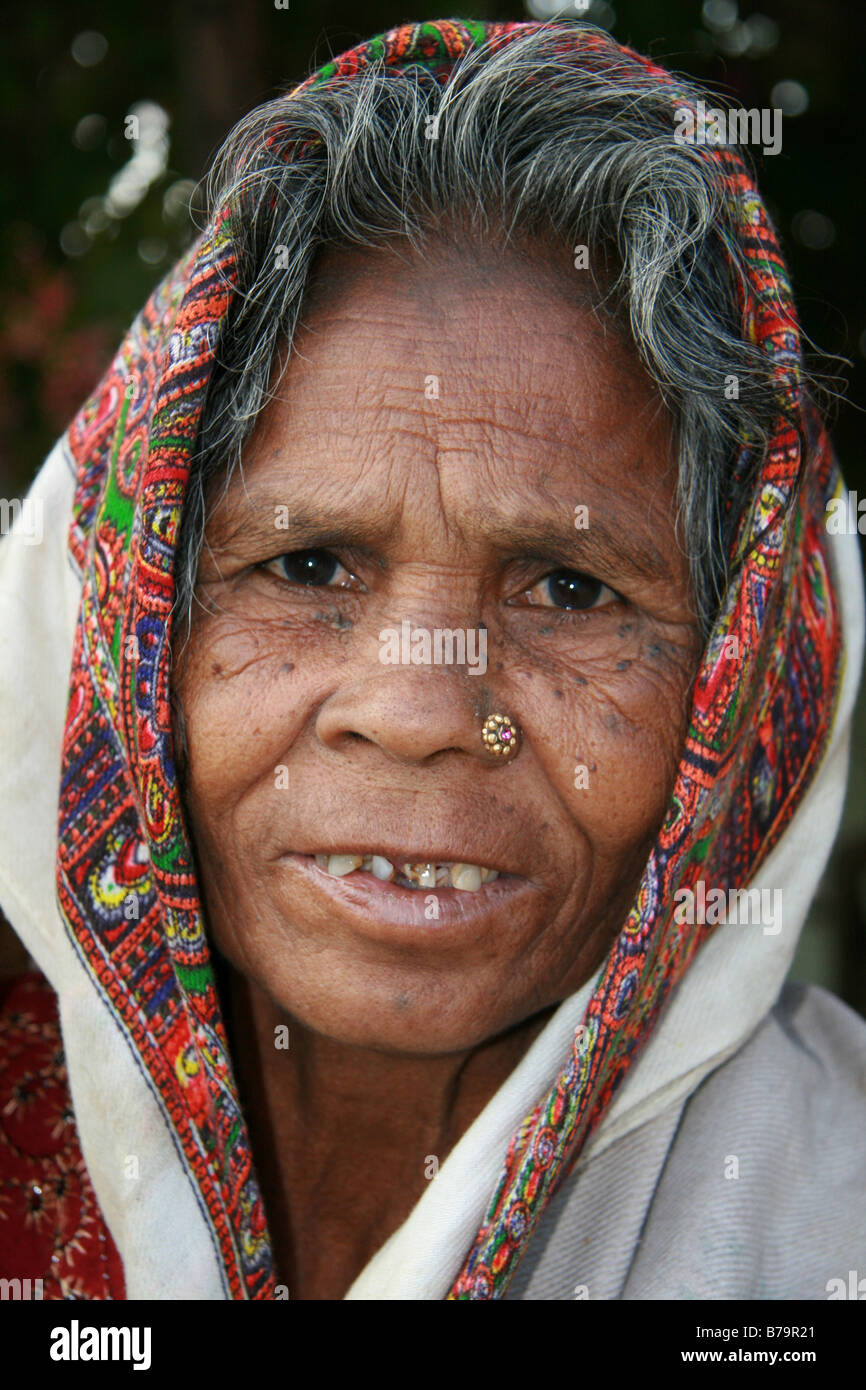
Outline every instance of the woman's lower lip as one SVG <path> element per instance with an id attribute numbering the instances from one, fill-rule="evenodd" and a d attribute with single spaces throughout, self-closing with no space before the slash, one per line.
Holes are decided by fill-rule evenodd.
<path id="1" fill-rule="evenodd" d="M 301 872 L 310 886 L 326 895 L 364 930 L 400 928 L 405 932 L 421 930 L 426 935 L 464 929 L 483 929 L 487 926 L 505 926 L 519 899 L 529 896 L 533 892 L 530 880 L 513 876 L 502 876 L 473 892 L 447 887 L 408 889 L 359 869 L 343 877 L 332 875 L 317 865 L 313 856 L 293 852 L 282 856 L 281 862 Z"/>

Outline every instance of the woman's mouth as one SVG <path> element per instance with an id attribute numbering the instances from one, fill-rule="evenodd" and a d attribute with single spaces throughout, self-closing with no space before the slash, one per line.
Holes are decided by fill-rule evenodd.
<path id="1" fill-rule="evenodd" d="M 392 859 L 380 854 L 319 853 L 314 856 L 317 865 L 334 877 L 347 877 L 358 871 L 371 874 L 380 881 L 393 883 L 405 888 L 424 891 L 439 888 L 452 888 L 466 892 L 477 892 L 484 883 L 495 881 L 499 875 L 497 870 L 462 861 L 422 861 L 401 857 Z"/>
<path id="2" fill-rule="evenodd" d="M 301 894 L 300 900 L 318 921 L 320 915 L 332 927 L 339 923 L 388 943 L 430 942 L 434 938 L 443 949 L 450 949 L 459 942 L 468 945 L 494 931 L 512 930 L 528 913 L 538 912 L 538 888 L 528 879 L 505 870 L 469 862 L 426 856 L 416 850 L 403 856 L 392 848 L 388 856 L 365 849 L 360 852 L 284 852 L 279 859 Z"/>

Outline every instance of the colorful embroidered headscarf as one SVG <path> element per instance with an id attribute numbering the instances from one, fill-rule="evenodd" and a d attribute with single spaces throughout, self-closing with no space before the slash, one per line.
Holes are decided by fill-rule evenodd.
<path id="1" fill-rule="evenodd" d="M 84 578 L 64 739 L 57 877 L 62 914 L 88 970 L 151 1080 L 214 1235 L 231 1298 L 270 1298 L 276 1289 L 266 1221 L 233 1075 L 173 757 L 169 681 L 169 639 L 178 530 L 205 392 L 233 292 L 234 258 L 226 217 L 218 214 L 211 229 L 153 296 L 132 327 L 107 374 L 68 431 L 78 479 L 69 549 Z M 704 877 L 723 890 L 747 884 L 792 819 L 825 749 L 841 673 L 840 623 L 828 570 L 825 501 L 840 485 L 826 436 L 800 396 L 798 329 L 786 273 L 772 229 L 749 173 L 733 151 L 717 148 L 706 155 L 719 162 L 749 270 L 741 301 L 743 337 L 763 348 L 778 390 L 780 417 L 750 506 L 741 519 L 733 550 L 736 578 L 707 644 L 695 687 L 690 723 L 670 805 L 626 923 L 614 944 L 561 1074 L 512 1138 L 494 1200 L 448 1296 L 457 1299 L 501 1297 L 546 1205 L 604 1114 L 669 995 L 714 927 L 674 921 L 674 892 Z M 487 42 L 494 50 L 539 28 L 535 24 L 449 21 L 397 27 L 324 65 L 303 86 L 348 78 L 379 60 L 395 73 L 419 66 L 443 81 L 458 58 Z M 683 104 L 674 78 L 641 56 L 621 48 L 624 71 L 640 71 L 669 91 L 672 109 Z M 577 25 L 557 26 L 563 51 L 576 51 L 591 62 L 594 46 L 611 41 Z M 739 660 L 727 660 L 734 640 Z"/>

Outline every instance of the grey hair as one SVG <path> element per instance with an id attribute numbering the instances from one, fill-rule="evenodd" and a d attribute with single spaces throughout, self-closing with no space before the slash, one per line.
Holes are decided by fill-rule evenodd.
<path id="1" fill-rule="evenodd" d="M 730 578 L 728 554 L 740 508 L 751 491 L 780 408 L 766 356 L 744 338 L 737 291 L 746 277 L 745 258 L 716 164 L 699 145 L 676 144 L 673 89 L 658 82 L 602 32 L 589 25 L 601 45 L 588 52 L 562 51 L 562 25 L 551 24 L 492 52 L 486 45 L 458 61 L 444 84 L 420 67 L 397 73 L 377 61 L 357 76 L 274 99 L 247 115 L 228 136 L 208 179 L 209 207 L 229 206 L 240 279 L 208 389 L 185 505 L 177 561 L 177 610 L 189 619 L 212 487 L 238 467 L 256 417 L 268 400 L 277 350 L 293 341 L 316 254 L 326 247 L 381 246 L 401 237 L 417 249 L 447 224 L 488 243 L 492 235 L 561 238 L 567 247 L 588 246 L 597 309 L 609 313 L 629 336 L 673 421 L 678 473 L 678 529 L 690 566 L 698 620 L 707 634 Z M 684 101 L 697 101 L 701 90 L 678 77 L 674 90 Z M 734 467 L 744 443 L 750 448 L 747 473 Z M 736 377 L 738 395 L 724 389 Z"/>

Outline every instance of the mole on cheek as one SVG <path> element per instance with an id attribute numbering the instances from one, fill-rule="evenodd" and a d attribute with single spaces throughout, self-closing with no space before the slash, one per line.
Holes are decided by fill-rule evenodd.
<path id="1" fill-rule="evenodd" d="M 622 671 L 628 669 L 632 663 L 631 664 L 631 660 L 625 659 L 616 663 L 616 671 Z"/>
<path id="2" fill-rule="evenodd" d="M 349 630 L 353 628 L 354 624 L 352 620 L 344 615 L 338 610 L 333 610 L 330 612 L 320 612 L 316 614 L 316 621 L 325 622 L 339 630 Z"/>

